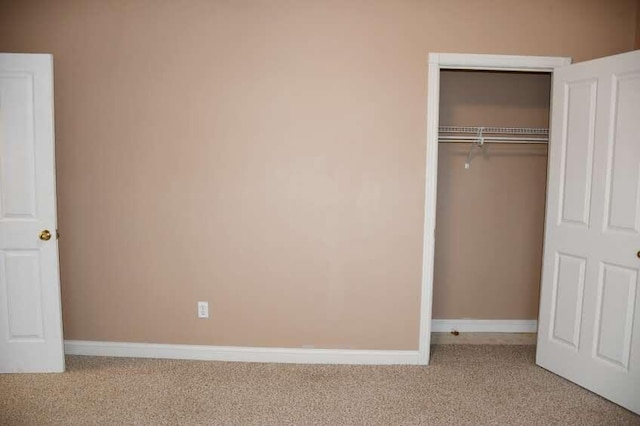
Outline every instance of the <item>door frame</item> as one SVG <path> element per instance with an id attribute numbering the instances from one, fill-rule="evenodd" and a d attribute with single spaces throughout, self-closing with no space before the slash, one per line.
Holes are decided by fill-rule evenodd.
<path id="1" fill-rule="evenodd" d="M 423 249 L 419 336 L 419 364 L 428 365 L 430 360 L 430 350 L 432 311 L 434 261 L 435 249 L 435 235 L 437 196 L 438 156 L 439 99 L 440 95 L 440 71 L 450 69 L 465 70 L 510 71 L 551 73 L 553 79 L 553 71 L 557 68 L 571 64 L 571 58 L 567 57 L 520 56 L 502 55 L 467 54 L 446 53 L 430 53 L 428 64 L 427 123 L 426 166 Z"/>

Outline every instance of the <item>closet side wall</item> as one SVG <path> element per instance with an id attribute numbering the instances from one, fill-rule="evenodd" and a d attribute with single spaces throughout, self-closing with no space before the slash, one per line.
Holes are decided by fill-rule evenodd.
<path id="1" fill-rule="evenodd" d="M 636 15 L 636 32 L 635 45 L 635 49 L 640 49 L 640 0 L 638 0 L 637 10 Z"/>
<path id="2" fill-rule="evenodd" d="M 471 144 L 441 144 L 439 148 L 437 218 L 433 317 L 439 319 L 537 319 L 545 204 L 547 145 L 487 145 L 468 170 L 463 167 Z M 550 75 L 497 72 L 443 71 L 441 75 L 440 125 L 466 126 L 535 127 L 548 128 Z"/>

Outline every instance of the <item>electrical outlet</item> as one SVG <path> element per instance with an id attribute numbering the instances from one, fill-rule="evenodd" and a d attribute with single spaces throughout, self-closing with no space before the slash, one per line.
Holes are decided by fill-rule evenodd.
<path id="1" fill-rule="evenodd" d="M 209 314 L 208 303 L 207 301 L 198 301 L 197 304 L 197 310 L 198 318 L 209 318 Z"/>

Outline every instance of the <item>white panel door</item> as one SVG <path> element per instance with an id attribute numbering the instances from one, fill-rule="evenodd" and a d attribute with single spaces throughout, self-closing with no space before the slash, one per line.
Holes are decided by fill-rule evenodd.
<path id="1" fill-rule="evenodd" d="M 52 56 L 43 54 L 0 54 L 0 372 L 64 372 L 59 279 L 58 250 L 56 235 L 56 214 L 53 121 Z"/>
<path id="2" fill-rule="evenodd" d="M 640 414 L 640 51 L 628 53 L 563 67 L 554 71 L 546 224 L 537 353 L 537 364 L 562 376 L 635 412 Z"/>

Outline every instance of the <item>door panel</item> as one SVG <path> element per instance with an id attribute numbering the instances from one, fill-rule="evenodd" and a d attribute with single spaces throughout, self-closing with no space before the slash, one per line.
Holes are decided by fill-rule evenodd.
<path id="1" fill-rule="evenodd" d="M 640 51 L 558 68 L 554 73 L 548 180 L 547 207 L 537 354 L 538 364 L 635 412 L 640 413 L 640 278 L 640 259 L 636 254 L 640 249 L 639 217 L 640 205 Z"/>
<path id="2" fill-rule="evenodd" d="M 39 253 L 35 251 L 20 251 L 16 252 L 6 251 L 3 255 L 3 277 L 0 286 L 6 293 L 6 310 L 8 314 L 8 337 L 10 341 L 17 341 L 21 339 L 34 339 L 43 340 L 42 298 L 39 262 Z"/>
<path id="3" fill-rule="evenodd" d="M 555 262 L 556 268 L 553 301 L 552 338 L 558 341 L 577 349 L 579 342 L 579 333 L 580 329 L 586 258 L 562 254 L 558 254 Z"/>
<path id="4" fill-rule="evenodd" d="M 565 84 L 564 88 L 565 96 L 564 110 L 567 117 L 566 127 L 563 132 L 562 149 L 562 194 L 561 221 L 578 225 L 588 226 L 591 191 L 595 113 L 595 105 L 597 85 L 597 80 L 585 80 Z M 587 127 L 583 123 L 588 123 Z"/>
<path id="5" fill-rule="evenodd" d="M 640 134 L 640 121 L 637 107 L 640 103 L 640 73 L 632 73 L 620 76 L 613 75 L 613 98 L 614 112 L 611 117 L 612 121 L 610 125 L 612 132 L 608 148 L 608 157 L 612 159 L 607 164 L 607 179 L 609 183 L 606 194 L 607 204 L 607 218 L 606 222 L 608 231 L 616 230 L 630 232 L 637 235 L 640 231 L 640 144 L 637 139 Z"/>
<path id="6" fill-rule="evenodd" d="M 56 211 L 53 123 L 52 61 L 51 55 L 31 54 L 0 54 L 0 372 L 55 372 L 64 370 L 64 359 L 62 337 L 58 259 L 58 247 L 56 239 Z M 41 240 L 38 235 L 47 228 L 55 237 L 47 241 Z"/>
<path id="7" fill-rule="evenodd" d="M 595 338 L 595 356 L 598 358 L 628 370 L 633 321 L 633 314 L 635 307 L 635 297 L 639 271 L 632 269 L 609 264 L 602 262 L 601 267 L 600 281 L 598 289 L 598 297 L 596 305 Z"/>
<path id="8" fill-rule="evenodd" d="M 35 201 L 34 131 L 33 103 L 23 101 L 33 97 L 33 74 L 4 72 L 0 76 L 0 108 L 2 112 L 3 140 L 3 149 L 0 158 L 0 218 L 36 218 Z"/>

